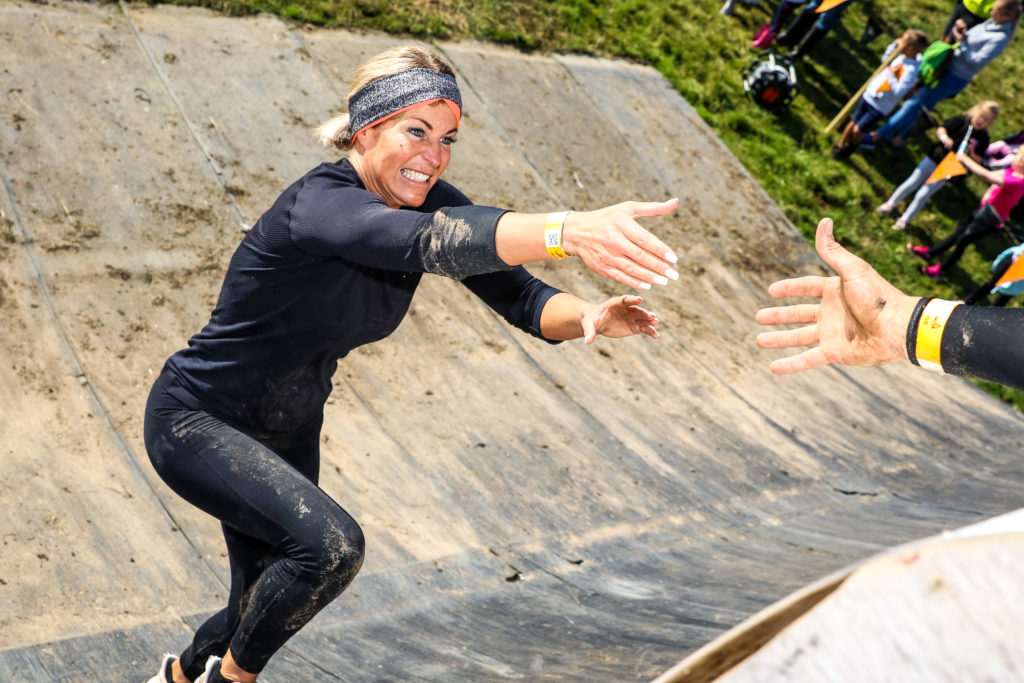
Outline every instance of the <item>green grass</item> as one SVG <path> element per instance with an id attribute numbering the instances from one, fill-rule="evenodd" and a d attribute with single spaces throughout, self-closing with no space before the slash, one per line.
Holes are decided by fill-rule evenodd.
<path id="1" fill-rule="evenodd" d="M 931 243 L 948 232 L 975 207 L 986 186 L 976 178 L 943 189 L 919 215 L 907 235 L 890 230 L 892 219 L 879 218 L 873 210 L 912 170 L 932 140 L 927 137 L 912 140 L 903 150 L 886 149 L 855 155 L 846 164 L 832 160 L 828 152 L 836 136 L 822 133 L 826 125 L 874 70 L 886 45 L 907 28 L 920 28 L 936 39 L 952 11 L 950 0 L 913 0 L 908 3 L 856 1 L 845 13 L 842 21 L 797 68 L 802 94 L 778 117 L 757 108 L 744 95 L 740 74 L 757 54 L 747 43 L 759 24 L 769 19 L 776 0 L 764 0 L 755 8 L 739 3 L 734 17 L 719 16 L 720 3 L 714 0 L 290 0 L 167 0 L 167 4 L 204 6 L 234 15 L 268 11 L 303 23 L 406 34 L 426 41 L 470 38 L 510 45 L 527 51 L 580 53 L 639 61 L 656 67 L 698 112 L 809 239 L 822 215 L 834 218 L 838 239 L 875 266 L 880 273 L 904 291 L 955 299 L 966 295 L 987 277 L 990 260 L 1010 242 L 1008 235 L 995 236 L 970 249 L 945 283 L 932 283 L 919 273 L 920 262 L 903 249 L 907 239 Z M 990 132 L 994 140 L 1024 126 L 1024 50 L 1018 37 L 961 95 L 939 104 L 937 112 L 943 118 L 961 112 L 984 98 L 999 101 L 1004 110 Z M 864 47 L 858 45 L 869 13 L 887 29 Z M 985 390 L 1024 410 L 1024 394 L 985 383 Z"/>

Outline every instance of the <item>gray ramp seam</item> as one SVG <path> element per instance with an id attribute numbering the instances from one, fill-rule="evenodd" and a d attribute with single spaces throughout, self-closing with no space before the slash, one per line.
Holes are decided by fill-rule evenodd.
<path id="1" fill-rule="evenodd" d="M 115 425 L 110 412 L 86 374 L 76 350 L 59 315 L 58 308 L 46 283 L 43 266 L 32 246 L 36 242 L 25 222 L 6 169 L 0 164 L 0 175 L 14 215 L 14 225 L 19 237 L 19 244 L 27 255 L 32 269 L 31 275 L 40 293 L 64 348 L 66 359 L 75 375 L 86 390 L 110 436 L 124 460 L 128 463 L 128 470 L 145 491 L 149 491 L 158 508 L 170 524 L 181 533 L 187 544 L 197 555 L 202 556 L 197 545 L 167 507 L 149 480 L 144 474 L 137 454 Z"/>
<path id="2" fill-rule="evenodd" d="M 158 509 L 174 529 L 178 530 L 188 546 L 210 569 L 211 574 L 221 583 L 218 572 L 203 555 L 197 543 L 191 538 L 184 525 L 180 524 L 144 473 L 140 458 L 114 423 L 112 414 L 88 377 L 60 316 L 57 305 L 44 278 L 45 269 L 34 249 L 35 239 L 24 219 L 16 194 L 5 167 L 0 163 L 0 179 L 10 202 L 19 244 L 28 257 L 31 268 L 31 276 L 40 293 L 64 348 L 66 360 L 93 402 L 102 422 L 121 455 L 128 465 L 128 470 L 136 481 L 141 484 L 141 489 L 149 492 Z M 133 24 L 129 21 L 137 39 L 141 42 Z"/>
<path id="3" fill-rule="evenodd" d="M 223 172 L 197 133 L 195 126 L 186 113 L 176 93 L 163 72 L 159 67 L 156 59 L 143 40 L 135 23 L 131 20 L 123 0 L 119 0 L 120 14 L 131 29 L 140 48 L 143 52 L 163 86 L 175 108 L 196 145 L 202 153 L 213 173 L 215 179 L 221 187 L 231 206 L 237 224 L 244 230 L 249 228 L 252 224 L 243 213 L 232 193 L 227 191 L 227 184 L 223 177 Z"/>

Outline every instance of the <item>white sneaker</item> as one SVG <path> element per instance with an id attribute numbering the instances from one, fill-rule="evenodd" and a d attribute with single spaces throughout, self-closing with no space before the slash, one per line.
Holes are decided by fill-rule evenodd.
<path id="1" fill-rule="evenodd" d="M 877 207 L 876 210 L 880 215 L 886 216 L 890 215 L 895 209 L 895 205 L 888 201 L 887 201 Z"/>
<path id="2" fill-rule="evenodd" d="M 172 683 L 171 668 L 171 664 L 179 658 L 175 655 L 166 652 L 163 658 L 160 668 L 157 674 L 148 679 L 147 683 Z"/>
<path id="3" fill-rule="evenodd" d="M 206 683 L 212 680 L 213 672 L 219 672 L 220 662 L 221 664 L 221 658 L 213 656 L 210 656 L 207 661 L 205 668 L 204 673 L 197 678 L 194 683 Z"/>
<path id="4" fill-rule="evenodd" d="M 892 226 L 892 229 L 898 231 L 904 231 L 908 226 L 908 222 L 905 218 L 901 216 L 895 222 Z"/>

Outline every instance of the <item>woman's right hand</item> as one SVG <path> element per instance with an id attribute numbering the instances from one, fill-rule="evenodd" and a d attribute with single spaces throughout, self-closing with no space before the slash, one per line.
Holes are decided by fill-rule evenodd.
<path id="1" fill-rule="evenodd" d="M 589 212 L 573 212 L 568 215 L 562 231 L 563 249 L 570 255 L 578 256 L 588 268 L 600 275 L 634 288 L 649 289 L 652 284 L 666 285 L 669 279 L 678 279 L 678 273 L 673 266 L 677 261 L 677 257 L 668 246 L 638 223 L 637 218 L 666 215 L 678 207 L 678 198 L 662 202 L 625 202 Z"/>

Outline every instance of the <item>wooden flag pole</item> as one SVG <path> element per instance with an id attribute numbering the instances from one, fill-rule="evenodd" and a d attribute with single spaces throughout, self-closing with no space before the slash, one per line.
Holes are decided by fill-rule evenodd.
<path id="1" fill-rule="evenodd" d="M 888 68 L 892 61 L 898 56 L 900 51 L 895 48 L 892 53 L 883 61 L 881 65 L 867 80 L 827 126 L 824 130 L 825 133 L 834 133 L 845 120 L 856 106 L 868 85 L 879 73 Z"/>

